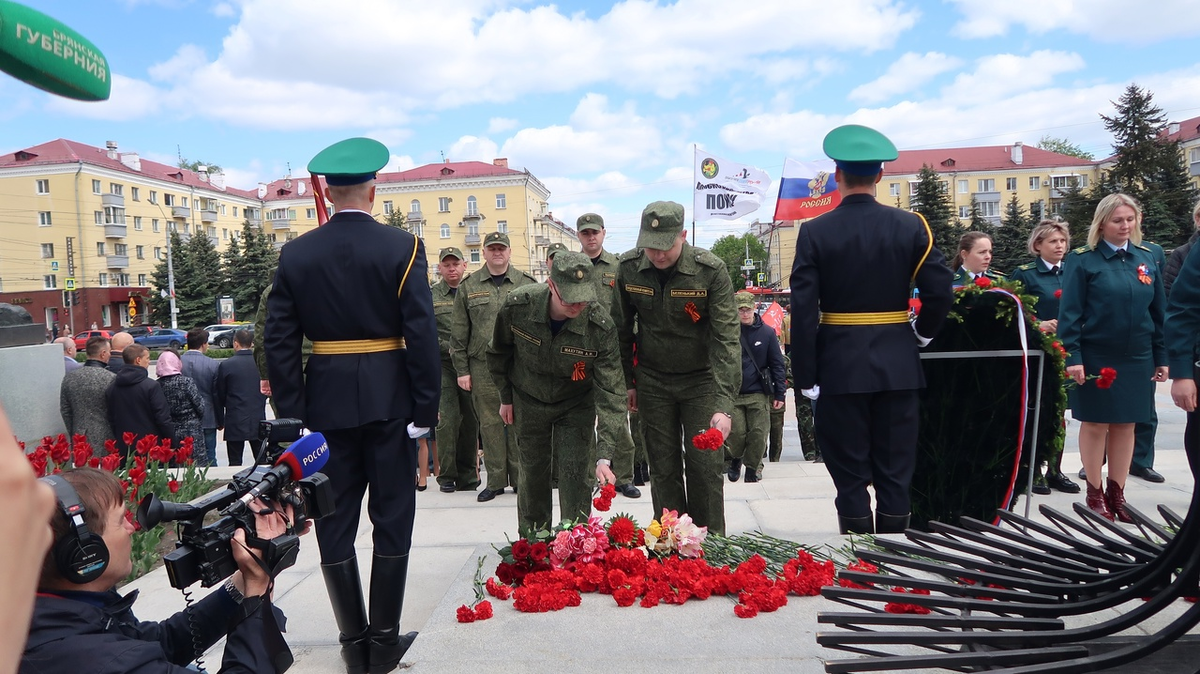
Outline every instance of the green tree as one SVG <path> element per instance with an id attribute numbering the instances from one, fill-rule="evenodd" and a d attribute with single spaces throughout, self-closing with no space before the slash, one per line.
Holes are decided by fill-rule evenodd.
<path id="1" fill-rule="evenodd" d="M 169 293 L 168 262 L 166 252 L 156 265 L 152 273 L 152 296 L 148 299 L 149 311 L 146 317 L 146 324 L 165 326 L 171 326 L 170 299 L 163 293 Z M 172 230 L 168 238 L 172 265 L 177 281 L 180 276 L 181 269 L 188 266 L 187 250 L 182 239 L 176 231 Z"/>
<path id="2" fill-rule="evenodd" d="M 753 274 L 759 271 L 766 271 L 768 256 L 767 252 L 761 241 L 751 233 L 747 233 L 741 236 L 727 235 L 718 239 L 710 250 L 725 262 L 734 289 L 745 288 L 747 278 L 740 268 L 746 258 L 753 259 L 758 266 L 756 270 L 748 273 Z M 749 279 L 756 282 L 756 276 L 750 276 Z M 747 257 L 747 247 L 750 253 Z"/>
<path id="3" fill-rule="evenodd" d="M 1032 222 L 1026 213 L 1025 207 L 1014 192 L 1007 204 L 999 226 L 992 228 L 993 244 L 993 259 L 990 267 L 1007 274 L 1030 257 L 1027 247 L 1028 239 L 1032 232 Z"/>
<path id="4" fill-rule="evenodd" d="M 1041 138 L 1036 144 L 1037 148 L 1055 153 L 1079 158 L 1091 161 L 1094 160 L 1094 155 L 1084 150 L 1079 146 L 1065 138 L 1059 138 L 1046 135 Z"/>
<path id="5" fill-rule="evenodd" d="M 918 182 L 915 193 L 911 199 L 911 210 L 924 216 L 932 231 L 936 246 L 945 253 L 956 250 L 959 239 L 963 231 L 946 190 L 941 181 L 938 173 L 930 165 L 923 165 L 918 175 Z M 953 255 L 947 255 L 948 260 Z"/>
<path id="6" fill-rule="evenodd" d="M 176 300 L 179 327 L 183 329 L 210 324 L 216 321 L 216 301 L 221 292 L 224 279 L 221 263 L 221 256 L 212 240 L 205 233 L 201 232 L 192 235 L 184 244 L 186 251 L 186 265 L 175 264 Z"/>
<path id="7" fill-rule="evenodd" d="M 222 169 L 219 165 L 212 163 L 201 161 L 191 161 L 181 157 L 178 163 L 178 168 L 189 170 L 198 173 L 201 166 L 205 166 L 209 174 L 221 173 Z"/>
<path id="8" fill-rule="evenodd" d="M 383 224 L 406 231 L 410 231 L 410 230 L 407 224 L 407 214 L 398 209 L 393 209 L 392 212 L 385 215 Z"/>
<path id="9" fill-rule="evenodd" d="M 978 202 L 973 194 L 970 209 L 970 223 L 969 228 L 973 231 L 990 232 L 993 224 L 982 215 Z"/>
<path id="10" fill-rule="evenodd" d="M 271 276 L 278 262 L 278 253 L 266 234 L 246 221 L 243 225 L 240 237 L 231 241 L 229 249 L 224 253 L 223 267 L 224 293 L 230 295 L 234 301 L 235 312 L 239 319 L 248 320 L 252 318 L 256 310 L 261 293 L 271 281 Z"/>

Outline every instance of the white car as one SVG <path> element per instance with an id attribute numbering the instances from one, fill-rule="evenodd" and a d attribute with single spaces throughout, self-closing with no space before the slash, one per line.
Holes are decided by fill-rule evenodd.
<path id="1" fill-rule="evenodd" d="M 208 344 L 217 348 L 231 348 L 233 343 L 233 336 L 236 330 L 245 328 L 252 329 L 252 324 L 246 323 L 235 323 L 231 324 L 218 324 L 206 326 L 205 330 L 209 332 Z"/>

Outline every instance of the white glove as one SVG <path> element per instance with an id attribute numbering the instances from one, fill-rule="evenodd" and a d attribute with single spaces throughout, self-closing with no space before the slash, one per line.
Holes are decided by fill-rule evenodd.
<path id="1" fill-rule="evenodd" d="M 920 335 L 917 331 L 915 324 L 915 320 L 909 322 L 917 341 L 919 348 L 922 348 L 926 346 L 931 342 L 932 338 L 927 338 Z"/>
<path id="2" fill-rule="evenodd" d="M 415 439 L 422 435 L 426 434 L 430 429 L 427 427 L 418 427 L 414 424 L 410 422 L 407 426 L 407 431 L 410 438 Z"/>
<path id="3" fill-rule="evenodd" d="M 813 401 L 817 400 L 820 394 L 820 390 L 819 385 L 815 385 L 811 388 L 807 389 L 801 389 L 801 394 L 805 397 Z"/>

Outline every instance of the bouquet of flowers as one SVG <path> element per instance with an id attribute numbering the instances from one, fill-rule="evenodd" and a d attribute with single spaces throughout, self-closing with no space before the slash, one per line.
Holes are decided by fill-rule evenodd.
<path id="1" fill-rule="evenodd" d="M 674 511 L 664 509 L 660 520 L 653 520 L 644 535 L 645 545 L 650 553 L 660 556 L 676 555 L 686 558 L 695 558 L 703 555 L 702 545 L 708 533 L 707 527 L 697 527 L 688 514 L 679 515 Z"/>

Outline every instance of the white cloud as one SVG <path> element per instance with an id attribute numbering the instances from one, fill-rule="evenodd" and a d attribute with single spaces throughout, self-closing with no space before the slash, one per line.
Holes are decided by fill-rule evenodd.
<path id="1" fill-rule="evenodd" d="M 495 142 L 487 138 L 483 138 L 467 135 L 459 138 L 449 149 L 446 154 L 447 159 L 451 161 L 479 161 L 491 163 L 493 159 L 504 155 L 498 154 L 498 147 Z"/>
<path id="2" fill-rule="evenodd" d="M 165 92 L 144 81 L 130 78 L 118 73 L 112 73 L 112 85 L 110 98 L 106 101 L 94 102 L 75 101 L 53 96 L 47 98 L 46 106 L 48 110 L 72 115 L 78 117 L 109 121 L 126 121 L 143 118 L 158 113 L 163 106 Z"/>
<path id="3" fill-rule="evenodd" d="M 214 16 L 221 18 L 230 18 L 236 15 L 236 11 L 230 3 L 226 2 L 219 2 L 213 6 L 211 11 Z"/>
<path id="4" fill-rule="evenodd" d="M 1049 85 L 1057 75 L 1083 69 L 1085 65 L 1083 58 L 1077 54 L 1059 51 L 1041 50 L 1026 56 L 1007 54 L 992 55 L 979 59 L 975 71 L 958 75 L 947 92 L 949 96 L 962 100 L 985 96 L 996 100 L 1011 94 Z"/>
<path id="5" fill-rule="evenodd" d="M 514 119 L 498 117 L 490 118 L 487 133 L 489 136 L 506 132 L 516 128 L 519 124 L 518 120 Z"/>
<path id="6" fill-rule="evenodd" d="M 896 96 L 918 90 L 924 85 L 942 73 L 958 68 L 962 63 L 961 59 L 937 52 L 930 52 L 923 54 L 908 52 L 890 65 L 885 73 L 877 79 L 854 88 L 848 95 L 849 100 L 870 104 L 883 102 Z"/>
<path id="7" fill-rule="evenodd" d="M 390 160 L 380 172 L 393 172 L 404 171 L 415 167 L 416 163 L 412 157 L 408 155 L 396 155 L 392 154 Z"/>
<path id="8" fill-rule="evenodd" d="M 1029 0 L 1006 0 L 1002 3 L 991 0 L 950 0 L 964 16 L 953 28 L 954 35 L 969 39 L 1005 36 L 1011 27 L 1020 27 L 1036 35 L 1064 32 L 1085 35 L 1100 42 L 1117 43 L 1133 42 L 1145 44 L 1173 38 L 1200 36 L 1200 24 L 1188 18 L 1195 16 L 1196 6 L 1192 0 L 1159 0 L 1146 6 L 1132 5 L 1122 0 L 1091 0 L 1084 2 Z"/>
<path id="9" fill-rule="evenodd" d="M 374 139 L 390 147 L 401 145 L 412 137 L 413 133 L 411 129 L 403 128 L 384 128 L 369 130 L 362 134 L 363 136 Z"/>

